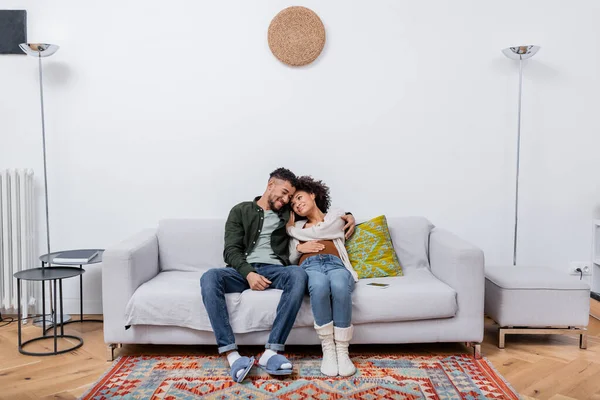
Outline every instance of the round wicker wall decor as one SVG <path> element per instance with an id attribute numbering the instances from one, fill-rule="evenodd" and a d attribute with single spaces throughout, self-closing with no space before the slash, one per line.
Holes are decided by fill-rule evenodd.
<path id="1" fill-rule="evenodd" d="M 270 49 L 277 59 L 286 64 L 294 66 L 300 66 L 308 64 L 312 62 L 319 56 L 325 45 L 325 29 L 323 24 L 319 17 L 311 10 L 307 8 L 299 6 L 294 6 L 285 9 L 278 13 L 272 20 L 268 30 L 268 41 Z"/>

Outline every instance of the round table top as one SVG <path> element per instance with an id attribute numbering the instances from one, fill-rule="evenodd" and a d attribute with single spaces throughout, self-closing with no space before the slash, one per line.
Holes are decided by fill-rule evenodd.
<path id="1" fill-rule="evenodd" d="M 32 281 L 41 281 L 70 278 L 81 275 L 86 271 L 82 269 L 73 267 L 47 267 L 43 268 L 34 268 L 21 271 L 14 274 L 14 278 Z"/>
<path id="2" fill-rule="evenodd" d="M 65 265 L 85 265 L 98 263 L 102 262 L 102 258 L 104 249 L 72 249 L 74 250 L 69 250 L 53 252 L 49 254 L 45 254 L 39 257 L 39 260 L 45 263 Z M 67 257 L 71 252 L 78 251 L 82 250 L 97 251 L 100 253 L 88 262 L 86 263 L 80 263 L 76 262 L 72 263 L 67 263 L 63 262 L 59 263 L 54 263 L 53 259 L 58 256 Z"/>

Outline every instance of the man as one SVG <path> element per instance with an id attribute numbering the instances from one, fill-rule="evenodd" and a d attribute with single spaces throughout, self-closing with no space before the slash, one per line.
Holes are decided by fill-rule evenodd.
<path id="1" fill-rule="evenodd" d="M 233 207 L 226 222 L 224 259 L 229 268 L 215 268 L 208 271 L 201 277 L 202 298 L 217 340 L 219 354 L 226 353 L 231 369 L 231 376 L 237 382 L 241 382 L 249 372 L 254 362 L 254 357 L 243 357 L 238 354 L 233 331 L 230 325 L 225 298 L 225 293 L 238 293 L 248 289 L 259 291 L 271 288 L 283 290 L 277 309 L 277 312 L 265 351 L 258 361 L 259 366 L 272 375 L 287 375 L 292 373 L 292 363 L 286 358 L 276 352 L 284 350 L 284 345 L 292 328 L 304 297 L 307 281 L 306 273 L 298 266 L 290 264 L 288 250 L 289 237 L 286 232 L 286 225 L 291 214 L 287 206 L 295 191 L 296 176 L 288 169 L 280 168 L 271 173 L 264 194 L 253 201 L 243 202 Z M 349 237 L 354 230 L 355 221 L 352 215 L 346 215 L 344 219 Z"/>

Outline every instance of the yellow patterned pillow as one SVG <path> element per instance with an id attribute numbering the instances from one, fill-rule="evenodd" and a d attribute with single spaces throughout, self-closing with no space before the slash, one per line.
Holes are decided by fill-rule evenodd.
<path id="1" fill-rule="evenodd" d="M 349 256 L 350 261 L 359 278 L 371 278 L 391 276 L 403 276 L 403 271 L 393 246 L 389 232 L 386 217 L 382 215 L 365 222 L 357 225 L 354 233 L 350 239 L 346 241 L 345 246 Z"/>

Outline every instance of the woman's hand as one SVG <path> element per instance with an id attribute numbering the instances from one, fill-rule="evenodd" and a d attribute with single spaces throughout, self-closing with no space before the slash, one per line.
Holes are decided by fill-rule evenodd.
<path id="1" fill-rule="evenodd" d="M 286 226 L 286 229 L 288 229 L 292 227 L 294 227 L 295 223 L 295 214 L 293 210 L 290 211 L 290 216 L 288 222 Z"/>
<path id="2" fill-rule="evenodd" d="M 314 241 L 310 241 L 300 244 L 296 245 L 296 250 L 301 253 L 305 254 L 310 253 L 315 253 L 320 251 L 324 249 L 326 247 L 325 246 L 317 241 L 312 240 Z"/>

